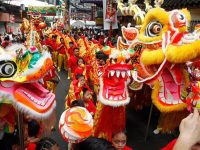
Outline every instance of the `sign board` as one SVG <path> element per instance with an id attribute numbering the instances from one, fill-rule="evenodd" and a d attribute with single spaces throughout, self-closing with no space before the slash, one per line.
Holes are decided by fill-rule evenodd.
<path id="1" fill-rule="evenodd" d="M 56 12 L 57 10 L 56 6 L 40 6 L 42 7 L 38 6 L 29 6 L 28 9 L 28 15 L 34 14 L 34 13 L 38 14 L 39 13 L 43 16 L 56 16 Z"/>
<path id="2" fill-rule="evenodd" d="M 118 29 L 117 18 L 117 14 L 115 9 L 115 11 L 113 10 L 114 8 L 112 10 L 112 6 L 109 5 L 112 5 L 112 1 L 110 0 L 103 0 L 103 12 L 104 26 L 104 30 L 110 30 L 111 25 L 110 27 L 111 23 L 112 25 L 112 29 Z"/>
<path id="3" fill-rule="evenodd" d="M 80 0 L 80 3 L 95 3 L 96 4 L 103 3 L 103 0 Z"/>

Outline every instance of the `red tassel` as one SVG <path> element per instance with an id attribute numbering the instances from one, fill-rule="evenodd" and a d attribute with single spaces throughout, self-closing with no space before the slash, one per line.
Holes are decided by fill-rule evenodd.
<path id="1" fill-rule="evenodd" d="M 97 137 L 103 133 L 108 141 L 111 141 L 113 133 L 117 133 L 125 129 L 125 123 L 126 119 L 125 114 L 125 107 L 118 107 L 102 106 L 103 107 L 102 109 L 99 117 L 97 123 L 94 133 L 94 136 Z"/>

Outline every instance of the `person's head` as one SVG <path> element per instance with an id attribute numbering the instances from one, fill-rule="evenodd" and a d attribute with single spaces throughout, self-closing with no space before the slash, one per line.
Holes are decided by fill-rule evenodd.
<path id="1" fill-rule="evenodd" d="M 83 88 L 83 101 L 87 101 L 91 99 L 92 98 L 92 94 L 90 90 L 87 88 Z"/>
<path id="2" fill-rule="evenodd" d="M 123 150 L 126 145 L 127 139 L 126 135 L 124 131 L 122 131 L 117 133 L 116 133 L 112 135 L 112 144 L 115 148 L 117 150 Z"/>
<path id="3" fill-rule="evenodd" d="M 69 46 L 72 47 L 74 46 L 74 43 L 73 42 L 69 42 Z"/>
<path id="4" fill-rule="evenodd" d="M 36 137 L 38 135 L 40 128 L 40 127 L 39 123 L 35 120 L 32 120 L 28 122 L 28 136 L 31 137 Z"/>
<path id="5" fill-rule="evenodd" d="M 79 48 L 74 48 L 74 56 L 79 57 Z"/>
<path id="6" fill-rule="evenodd" d="M 70 108 L 77 106 L 84 107 L 84 105 L 83 100 L 75 100 L 70 104 Z"/>
<path id="7" fill-rule="evenodd" d="M 88 138 L 82 142 L 79 143 L 74 146 L 74 149 L 77 150 L 114 150 L 114 148 L 110 142 L 106 141 L 107 140 L 100 138 L 90 137 Z"/>
<path id="8" fill-rule="evenodd" d="M 64 39 L 62 38 L 60 38 L 60 41 L 63 45 L 64 43 Z"/>
<path id="9" fill-rule="evenodd" d="M 77 63 L 80 68 L 83 64 L 85 64 L 84 60 L 82 59 L 84 58 L 78 58 Z"/>
<path id="10" fill-rule="evenodd" d="M 53 41 L 56 41 L 57 37 L 57 35 L 53 35 L 52 38 Z"/>
<path id="11" fill-rule="evenodd" d="M 85 83 L 85 78 L 82 74 L 78 74 L 77 73 L 76 78 L 79 82 L 79 83 L 82 87 Z"/>
<path id="12" fill-rule="evenodd" d="M 36 150 L 59 150 L 60 149 L 59 146 L 53 139 L 49 138 L 44 138 L 42 139 L 38 142 L 36 146 Z"/>
<path id="13" fill-rule="evenodd" d="M 105 65 L 108 58 L 108 56 L 101 51 L 97 51 L 99 52 L 96 52 L 96 58 L 98 62 L 98 63 L 100 66 L 104 66 Z"/>

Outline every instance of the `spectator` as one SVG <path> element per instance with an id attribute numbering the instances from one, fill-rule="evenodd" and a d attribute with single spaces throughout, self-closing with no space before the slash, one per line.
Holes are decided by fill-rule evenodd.
<path id="1" fill-rule="evenodd" d="M 112 145 L 114 146 L 116 150 L 132 150 L 132 148 L 131 148 L 127 146 L 126 147 L 127 139 L 126 135 L 124 131 L 123 131 L 113 134 L 112 139 Z"/>
<path id="2" fill-rule="evenodd" d="M 53 139 L 49 138 L 45 137 L 47 138 L 43 138 L 37 143 L 36 148 L 36 150 L 59 150 L 60 149 L 59 146 Z"/>
<path id="3" fill-rule="evenodd" d="M 35 150 L 36 146 L 36 144 L 40 139 L 39 140 L 40 127 L 39 123 L 35 120 L 32 120 L 28 121 L 28 130 L 27 130 L 28 132 L 28 136 L 25 141 L 25 142 L 27 145 L 27 150 Z"/>
<path id="4" fill-rule="evenodd" d="M 100 138 L 90 137 L 88 138 L 82 142 L 78 143 L 79 144 L 74 145 L 74 150 L 114 150 L 114 148 L 110 142 L 106 141 L 107 140 Z"/>
<path id="5" fill-rule="evenodd" d="M 75 100 L 70 104 L 70 108 L 77 106 L 84 107 L 85 107 L 83 101 L 84 100 Z"/>
<path id="6" fill-rule="evenodd" d="M 9 36 L 6 36 L 4 39 L 4 40 L 1 45 L 3 45 L 1 46 L 5 48 L 11 45 L 10 39 Z"/>
<path id="7" fill-rule="evenodd" d="M 195 109 L 193 114 L 192 112 L 188 117 L 187 117 L 181 121 L 181 123 L 179 127 L 180 133 L 179 137 L 171 142 L 165 147 L 161 150 L 199 150 L 200 148 L 200 143 L 199 145 L 200 139 L 200 117 L 199 113 L 197 109 Z"/>

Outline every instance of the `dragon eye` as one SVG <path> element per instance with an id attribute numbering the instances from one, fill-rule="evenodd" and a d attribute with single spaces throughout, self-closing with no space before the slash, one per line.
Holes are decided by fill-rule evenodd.
<path id="1" fill-rule="evenodd" d="M 158 22 L 152 22 L 148 24 L 146 30 L 145 31 L 145 35 L 149 37 L 153 37 L 158 36 L 162 28 L 162 25 Z"/>
<path id="2" fill-rule="evenodd" d="M 180 21 L 178 22 L 185 22 L 186 20 L 186 19 L 182 13 L 180 13 L 177 15 L 177 19 Z"/>
<path id="3" fill-rule="evenodd" d="M 16 70 L 17 67 L 15 63 L 10 61 L 3 61 L 5 62 L 1 62 L 0 65 L 0 77 L 7 78 L 8 77 L 12 77 L 15 73 L 17 69 Z"/>

